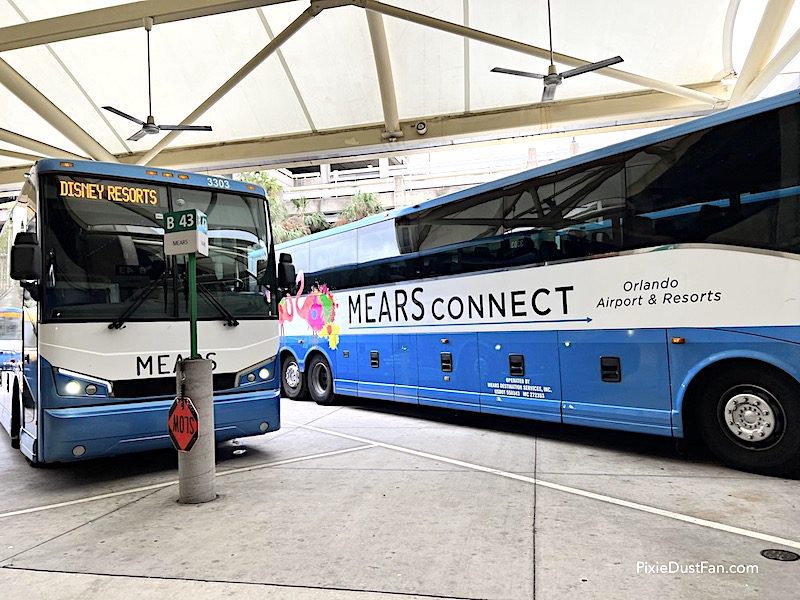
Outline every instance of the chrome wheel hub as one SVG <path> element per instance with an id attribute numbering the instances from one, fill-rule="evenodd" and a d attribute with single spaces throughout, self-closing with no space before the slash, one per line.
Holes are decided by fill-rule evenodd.
<path id="1" fill-rule="evenodd" d="M 292 388 L 296 388 L 300 385 L 301 377 L 299 368 L 297 364 L 293 362 L 286 367 L 285 374 L 285 380 L 287 385 Z"/>
<path id="2" fill-rule="evenodd" d="M 776 416 L 775 411 L 768 401 L 757 395 L 749 393 L 741 393 L 733 396 L 725 404 L 723 417 L 728 428 L 737 438 L 747 442 L 758 442 L 766 440 L 776 432 Z"/>

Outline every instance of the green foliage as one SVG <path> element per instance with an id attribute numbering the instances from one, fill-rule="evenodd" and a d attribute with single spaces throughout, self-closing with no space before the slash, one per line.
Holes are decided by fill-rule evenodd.
<path id="1" fill-rule="evenodd" d="M 308 205 L 308 199 L 304 197 L 299 198 L 290 200 L 300 214 L 305 215 Z"/>
<path id="2" fill-rule="evenodd" d="M 271 176 L 267 171 L 252 171 L 239 173 L 234 175 L 235 179 L 259 185 L 264 188 L 269 199 L 278 199 L 282 190 L 282 187 L 275 177 Z"/>
<path id="3" fill-rule="evenodd" d="M 306 228 L 309 233 L 315 233 L 328 229 L 330 226 L 324 214 L 319 210 L 307 215 L 309 200 L 304 197 L 290 200 L 302 219 L 302 226 Z"/>
<path id="4" fill-rule="evenodd" d="M 302 217 L 299 221 L 289 216 L 288 210 L 285 204 L 280 198 L 282 187 L 275 178 L 264 171 L 242 172 L 235 176 L 237 179 L 262 186 L 267 194 L 273 238 L 276 244 L 301 237 L 310 233 L 310 229 L 304 225 Z"/>
<path id="5" fill-rule="evenodd" d="M 311 233 L 327 230 L 330 226 L 325 216 L 322 212 L 318 211 L 310 214 L 304 215 L 304 223 Z"/>
<path id="6" fill-rule="evenodd" d="M 340 213 L 339 217 L 336 223 L 337 226 L 359 220 L 368 216 L 382 212 L 383 208 L 380 201 L 374 193 L 364 193 L 359 191 L 354 195 L 350 201 Z"/>

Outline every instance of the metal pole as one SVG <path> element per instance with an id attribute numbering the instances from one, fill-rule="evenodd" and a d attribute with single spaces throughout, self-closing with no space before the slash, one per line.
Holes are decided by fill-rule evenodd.
<path id="1" fill-rule="evenodd" d="M 200 358 L 198 353 L 197 334 L 197 294 L 196 271 L 196 255 L 192 253 L 188 255 L 189 284 L 189 288 L 188 292 L 189 296 L 190 337 L 190 359 L 196 359 Z"/>
<path id="2" fill-rule="evenodd" d="M 198 414 L 199 432 L 198 439 L 189 452 L 179 452 L 178 460 L 179 480 L 179 502 L 186 504 L 194 504 L 212 501 L 216 498 L 215 479 L 215 433 L 212 376 L 212 361 L 204 359 L 190 359 L 182 361 L 177 372 L 177 392 L 179 396 L 188 396 L 192 401 Z"/>

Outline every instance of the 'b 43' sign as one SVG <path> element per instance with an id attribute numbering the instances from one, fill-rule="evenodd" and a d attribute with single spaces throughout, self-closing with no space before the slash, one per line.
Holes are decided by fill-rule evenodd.
<path id="1" fill-rule="evenodd" d="M 194 209 L 180 211 L 169 212 L 164 215 L 164 247 L 166 255 L 193 254 L 208 256 L 208 231 L 207 216 L 201 211 Z"/>

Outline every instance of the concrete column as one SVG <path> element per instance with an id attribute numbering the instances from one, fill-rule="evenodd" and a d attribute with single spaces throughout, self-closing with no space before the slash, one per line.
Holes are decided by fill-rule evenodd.
<path id="1" fill-rule="evenodd" d="M 189 396 L 198 414 L 199 437 L 189 452 L 179 452 L 178 468 L 179 472 L 179 503 L 194 504 L 211 501 L 216 498 L 215 479 L 215 432 L 213 396 L 212 361 L 204 359 L 189 359 L 182 362 L 176 375 L 178 395 Z"/>
<path id="2" fill-rule="evenodd" d="M 331 171 L 330 164 L 326 163 L 322 163 L 324 164 L 320 164 L 320 174 L 321 182 L 326 184 L 330 182 Z"/>
<path id="3" fill-rule="evenodd" d="M 527 168 L 533 168 L 538 166 L 538 160 L 537 151 L 535 147 L 528 148 Z"/>
<path id="4" fill-rule="evenodd" d="M 406 189 L 404 175 L 399 174 L 394 176 L 394 186 L 393 197 L 394 207 L 405 206 L 409 204 L 406 197 Z"/>

